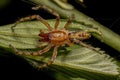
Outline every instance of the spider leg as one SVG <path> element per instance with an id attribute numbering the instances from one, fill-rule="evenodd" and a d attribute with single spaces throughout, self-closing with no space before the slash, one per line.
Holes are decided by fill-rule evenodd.
<path id="1" fill-rule="evenodd" d="M 57 51 L 59 46 L 55 46 L 54 49 L 51 59 L 46 63 L 38 67 L 38 69 L 40 69 L 48 66 L 52 64 L 54 61 L 57 55 Z"/>
<path id="2" fill-rule="evenodd" d="M 44 9 L 45 10 L 57 17 L 56 20 L 55 24 L 55 28 L 56 30 L 58 26 L 60 21 L 60 17 L 58 13 L 56 11 L 45 5 L 38 5 L 34 7 L 31 8 L 34 10 Z"/>
<path id="3" fill-rule="evenodd" d="M 49 30 L 52 30 L 52 28 L 48 22 L 40 16 L 38 15 L 33 15 L 29 16 L 22 18 L 17 21 L 16 22 L 11 28 L 13 31 L 15 26 L 16 27 L 17 24 L 21 22 L 31 20 L 36 19 L 43 23 Z"/>
<path id="4" fill-rule="evenodd" d="M 88 48 L 97 52 L 99 53 L 101 52 L 97 49 L 89 45 L 84 43 L 81 41 L 79 41 L 79 44 L 84 47 Z"/>
<path id="5" fill-rule="evenodd" d="M 57 29 L 60 22 L 60 18 L 59 14 L 56 14 L 56 18 L 57 16 L 55 24 L 55 29 Z"/>
<path id="6" fill-rule="evenodd" d="M 41 29 L 40 28 L 40 33 L 43 34 L 45 32 Z"/>
<path id="7" fill-rule="evenodd" d="M 40 16 L 38 15 L 36 15 L 37 20 L 38 20 L 44 24 L 51 32 L 52 30 L 53 29 L 47 21 Z"/>
<path id="8" fill-rule="evenodd" d="M 38 48 L 44 47 L 45 46 L 49 44 L 45 42 L 40 42 L 38 46 Z"/>
<path id="9" fill-rule="evenodd" d="M 69 19 L 65 25 L 64 25 L 63 29 L 65 29 L 70 25 L 74 18 L 74 16 L 73 14 L 71 18 L 69 18 Z"/>
<path id="10" fill-rule="evenodd" d="M 12 48 L 15 53 L 21 55 L 31 55 L 36 56 L 41 55 L 46 52 L 49 51 L 52 46 L 51 44 L 48 44 L 48 46 L 41 50 L 37 52 L 31 52 L 19 51 L 14 47 L 12 45 L 8 45 L 11 47 L 9 48 Z"/>
<path id="11" fill-rule="evenodd" d="M 69 39 L 66 44 L 70 46 L 70 47 L 73 46 L 73 41 L 72 43 Z"/>

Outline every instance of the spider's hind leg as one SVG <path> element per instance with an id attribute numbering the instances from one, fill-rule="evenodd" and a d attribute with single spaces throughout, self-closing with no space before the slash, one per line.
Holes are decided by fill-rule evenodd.
<path id="1" fill-rule="evenodd" d="M 88 48 L 97 52 L 100 53 L 99 49 L 100 51 L 100 48 L 95 48 L 90 45 L 87 44 L 81 41 L 79 41 L 79 44 L 84 47 Z"/>

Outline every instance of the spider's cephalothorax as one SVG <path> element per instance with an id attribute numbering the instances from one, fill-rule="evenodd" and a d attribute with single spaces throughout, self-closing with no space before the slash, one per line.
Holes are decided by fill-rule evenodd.
<path id="1" fill-rule="evenodd" d="M 77 43 L 83 46 L 87 47 L 91 49 L 95 49 L 94 48 L 88 45 L 87 45 L 81 41 L 89 38 L 90 38 L 91 34 L 90 36 L 90 33 L 84 31 L 76 32 L 71 32 L 65 29 L 69 26 L 69 25 L 73 19 L 73 17 L 69 18 L 69 19 L 63 27 L 62 29 L 58 29 L 58 24 L 59 26 L 60 19 L 59 15 L 55 12 L 51 10 L 48 9 L 48 11 L 57 17 L 56 20 L 54 27 L 54 28 L 50 26 L 50 24 L 44 19 L 40 16 L 38 15 L 34 15 L 23 18 L 22 18 L 16 22 L 16 23 L 13 27 L 12 25 L 12 29 L 20 22 L 29 20 L 36 19 L 40 21 L 42 23 L 48 28 L 48 32 L 47 33 L 42 30 L 40 30 L 39 36 L 43 38 L 40 40 L 40 44 L 37 46 L 40 48 L 43 46 L 41 45 L 45 43 L 43 42 L 47 42 L 48 45 L 43 49 L 38 51 L 39 52 L 28 52 L 18 51 L 17 49 L 10 45 L 17 54 L 32 55 L 36 56 L 41 55 L 50 50 L 52 46 L 53 47 L 54 47 L 53 53 L 51 58 L 47 63 L 40 66 L 37 68 L 42 68 L 47 66 L 53 63 L 57 55 L 57 53 L 58 47 L 63 46 L 67 44 L 68 45 L 70 45 L 74 43 Z M 43 8 L 47 9 L 44 5 Z"/>
<path id="2" fill-rule="evenodd" d="M 66 30 L 52 30 L 54 31 L 50 31 L 49 33 L 40 33 L 39 36 L 42 37 L 42 40 L 39 40 L 43 42 L 48 42 L 55 45 L 61 45 L 67 43 L 68 43 L 69 38 L 68 33 L 68 31 Z"/>

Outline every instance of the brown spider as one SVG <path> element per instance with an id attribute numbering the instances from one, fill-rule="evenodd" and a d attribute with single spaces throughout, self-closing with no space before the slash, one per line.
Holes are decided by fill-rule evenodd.
<path id="1" fill-rule="evenodd" d="M 50 47 L 54 47 L 53 53 L 51 58 L 47 63 L 40 66 L 37 68 L 42 68 L 52 64 L 54 61 L 57 55 L 57 53 L 58 47 L 63 46 L 67 44 L 68 45 L 70 45 L 74 43 L 77 43 L 83 46 L 87 47 L 91 49 L 95 49 L 94 48 L 88 45 L 87 45 L 81 41 L 89 38 L 90 38 L 91 34 L 90 36 L 90 33 L 83 31 L 75 32 L 71 32 L 65 29 L 69 26 L 73 19 L 73 17 L 69 18 L 69 19 L 65 25 L 64 25 L 62 29 L 58 29 L 58 24 L 59 26 L 60 19 L 59 15 L 55 12 L 51 11 L 52 14 L 56 16 L 57 16 L 54 28 L 50 26 L 50 24 L 44 19 L 38 15 L 34 15 L 23 18 L 22 18 L 18 21 L 16 23 L 12 28 L 16 26 L 17 23 L 28 20 L 36 19 L 43 23 L 48 29 L 49 32 L 46 33 L 42 30 L 40 30 L 40 32 L 39 36 L 43 38 L 39 41 L 42 42 L 47 42 L 48 44 L 45 48 L 37 52 L 26 52 L 18 51 L 17 49 L 10 45 L 10 47 L 12 47 L 16 54 L 32 55 L 36 56 L 44 54 L 44 53 L 49 51 L 52 48 Z M 42 44 L 41 43 L 38 47 L 40 48 Z"/>

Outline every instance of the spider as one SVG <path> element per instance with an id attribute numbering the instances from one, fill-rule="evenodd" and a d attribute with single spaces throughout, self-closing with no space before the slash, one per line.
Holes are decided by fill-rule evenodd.
<path id="1" fill-rule="evenodd" d="M 47 52 L 53 47 L 54 47 L 52 56 L 50 60 L 46 63 L 38 67 L 39 68 L 43 68 L 48 66 L 52 64 L 54 61 L 57 55 L 57 51 L 60 46 L 65 46 L 66 44 L 70 46 L 75 43 L 77 43 L 81 45 L 95 50 L 93 47 L 86 44 L 82 42 L 82 41 L 91 37 L 91 34 L 90 33 L 86 31 L 72 32 L 68 31 L 67 28 L 70 24 L 74 18 L 74 17 L 69 18 L 69 19 L 63 27 L 62 29 L 59 29 L 58 26 L 60 22 L 60 18 L 59 14 L 55 13 L 57 12 L 51 11 L 50 11 L 52 14 L 56 16 L 56 21 L 54 27 L 55 28 L 51 27 L 51 26 L 47 21 L 40 16 L 38 15 L 33 15 L 26 17 L 22 18 L 16 22 L 16 23 L 12 28 L 14 27 L 20 22 L 28 20 L 36 19 L 42 23 L 46 26 L 49 32 L 47 32 L 47 33 L 42 30 L 40 30 L 39 36 L 43 38 L 39 41 L 42 42 L 47 42 L 47 46 L 43 49 L 38 51 L 39 52 L 25 52 L 19 51 L 11 45 L 10 46 L 14 51 L 16 54 L 31 55 L 38 56 L 43 54 Z M 42 43 L 37 47 L 41 48 Z"/>

